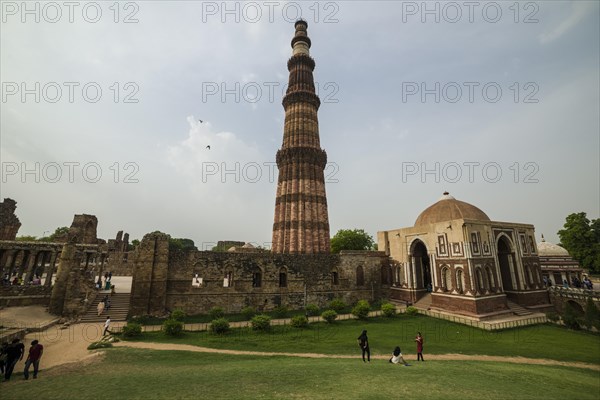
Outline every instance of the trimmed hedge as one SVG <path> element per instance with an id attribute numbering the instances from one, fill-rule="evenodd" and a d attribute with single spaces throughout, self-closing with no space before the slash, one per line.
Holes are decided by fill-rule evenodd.
<path id="1" fill-rule="evenodd" d="M 251 320 L 251 325 L 253 330 L 258 331 L 269 331 L 271 327 L 271 318 L 267 315 L 261 314 L 254 316 Z"/>
<path id="2" fill-rule="evenodd" d="M 358 318 L 360 319 L 364 319 L 368 318 L 368 315 L 370 310 L 370 306 L 367 300 L 359 300 L 352 310 L 352 314 Z"/>
<path id="3" fill-rule="evenodd" d="M 334 310 L 325 310 L 321 315 L 322 318 L 328 323 L 332 323 L 336 320 L 338 315 L 336 311 Z"/>
<path id="4" fill-rule="evenodd" d="M 220 318 L 213 320 L 210 325 L 210 332 L 214 334 L 224 334 L 230 331 L 230 324 L 228 320 L 224 318 Z"/>

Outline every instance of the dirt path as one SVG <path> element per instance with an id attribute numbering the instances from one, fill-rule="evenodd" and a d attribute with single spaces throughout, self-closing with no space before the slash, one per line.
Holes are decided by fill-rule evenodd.
<path id="1" fill-rule="evenodd" d="M 353 359 L 358 356 L 350 355 L 336 355 L 312 353 L 292 353 L 270 352 L 245 351 L 209 348 L 190 345 L 173 344 L 163 343 L 129 342 L 120 342 L 113 345 L 116 347 L 125 347 L 142 349 L 163 350 L 175 350 L 196 352 L 241 355 L 272 356 L 300 357 L 307 358 L 320 358 Z M 567 362 L 545 359 L 539 359 L 520 357 L 509 357 L 478 355 L 450 354 L 443 354 L 435 355 L 431 354 L 426 357 L 431 360 L 484 361 L 542 365 L 560 366 L 582 368 L 600 371 L 600 366 L 581 362 Z M 388 359 L 388 355 L 372 356 L 373 359 Z"/>

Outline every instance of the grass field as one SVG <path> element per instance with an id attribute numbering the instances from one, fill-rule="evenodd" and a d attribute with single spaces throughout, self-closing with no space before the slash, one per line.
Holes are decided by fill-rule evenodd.
<path id="1" fill-rule="evenodd" d="M 232 398 L 239 399 L 427 399 L 563 399 L 568 398 L 597 399 L 600 389 L 598 372 L 572 368 L 485 362 L 457 362 L 443 361 L 415 364 L 410 367 L 393 365 L 381 360 L 366 364 L 359 360 L 337 359 L 313 359 L 277 357 L 229 356 L 215 354 L 125 349 L 106 349 L 106 359 L 87 368 L 60 375 L 42 372 L 39 379 L 32 381 L 18 380 L 9 384 L 1 384 L 2 399 L 166 399 Z"/>
<path id="2" fill-rule="evenodd" d="M 423 363 L 415 363 L 415 346 L 413 341 L 416 331 L 421 331 L 425 338 L 425 360 L 429 354 L 459 353 L 498 356 L 518 356 L 600 364 L 600 335 L 573 331 L 552 325 L 541 325 L 492 333 L 442 320 L 421 316 L 395 318 L 376 318 L 366 321 L 348 320 L 329 325 L 321 322 L 302 330 L 289 327 L 275 327 L 271 333 L 255 333 L 248 329 L 237 329 L 224 336 L 216 336 L 205 332 L 187 333 L 178 338 L 168 337 L 160 333 L 146 333 L 138 341 L 189 344 L 216 348 L 274 352 L 340 354 L 355 355 L 352 359 L 220 354 L 123 348 L 104 349 L 105 359 L 85 367 L 77 366 L 61 367 L 41 372 L 38 380 L 24 381 L 18 371 L 13 381 L 0 384 L 1 400 L 18 399 L 183 399 L 201 398 L 220 399 L 428 399 L 600 399 L 600 372 L 592 369 L 558 366 L 486 361 L 452 361 L 430 360 Z M 396 345 L 402 346 L 405 357 L 412 364 L 409 368 L 378 359 L 366 364 L 361 361 L 356 339 L 363 328 L 368 330 L 373 355 L 389 355 Z"/>
<path id="3" fill-rule="evenodd" d="M 395 346 L 401 346 L 405 355 L 412 359 L 417 349 L 413 340 L 419 330 L 425 338 L 424 355 L 432 354 L 456 353 L 501 356 L 519 356 L 533 358 L 544 358 L 562 361 L 575 361 L 600 364 L 600 335 L 573 331 L 554 325 L 541 325 L 495 332 L 489 332 L 443 320 L 420 316 L 403 316 L 394 318 L 374 318 L 364 322 L 355 320 L 340 321 L 332 325 L 323 323 L 311 324 L 309 328 L 300 330 L 292 327 L 273 327 L 272 333 L 256 333 L 247 328 L 235 329 L 225 336 L 218 336 L 205 332 L 186 333 L 181 337 L 170 337 L 160 333 L 145 333 L 143 337 L 135 340 L 168 343 L 182 343 L 224 349 L 283 352 L 338 354 L 357 354 L 359 350 L 356 339 L 364 328 L 368 330 L 371 350 L 372 354 L 390 354 Z"/>

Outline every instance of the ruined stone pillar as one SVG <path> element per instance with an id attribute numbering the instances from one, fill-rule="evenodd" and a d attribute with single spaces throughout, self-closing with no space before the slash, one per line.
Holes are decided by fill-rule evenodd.
<path id="1" fill-rule="evenodd" d="M 130 303 L 130 316 L 149 315 L 161 315 L 165 313 L 166 305 L 168 270 L 169 246 L 168 235 L 159 232 L 157 233 L 146 234 L 135 251 L 134 256 L 134 264 Z"/>
<path id="2" fill-rule="evenodd" d="M 33 273 L 38 261 L 38 257 L 41 253 L 37 251 L 31 251 L 30 256 L 28 260 L 26 274 L 24 279 L 24 283 L 27 284 L 31 281 Z"/>
<path id="3" fill-rule="evenodd" d="M 81 262 L 81 254 L 78 254 L 75 243 L 71 241 L 66 243 L 63 247 L 58 267 L 56 280 L 52 290 L 49 306 L 49 312 L 56 315 L 63 315 L 65 300 L 67 297 L 67 290 L 69 282 L 69 278 L 72 270 L 78 270 Z"/>
<path id="4" fill-rule="evenodd" d="M 46 274 L 46 279 L 44 283 L 44 286 L 51 286 L 52 278 L 53 275 L 55 270 L 55 265 L 58 253 L 58 252 L 54 251 L 51 255 L 48 267 Z"/>

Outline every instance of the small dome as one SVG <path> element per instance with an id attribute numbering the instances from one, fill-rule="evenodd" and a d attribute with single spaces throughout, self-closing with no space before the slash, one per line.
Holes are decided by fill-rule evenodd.
<path id="1" fill-rule="evenodd" d="M 542 234 L 542 238 L 541 242 L 537 243 L 538 253 L 541 256 L 554 256 L 569 257 L 570 255 L 568 251 L 564 248 L 560 246 L 546 241 Z"/>
<path id="2" fill-rule="evenodd" d="M 429 224 L 458 219 L 469 219 L 485 221 L 490 221 L 490 218 L 481 210 L 475 206 L 465 202 L 457 200 L 447 192 L 444 192 L 443 196 L 437 202 L 426 209 L 419 215 L 414 225 L 415 227 Z"/>
<path id="3" fill-rule="evenodd" d="M 255 246 L 248 242 L 246 243 L 242 246 L 242 248 L 247 249 L 254 249 L 255 247 Z"/>

